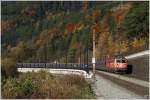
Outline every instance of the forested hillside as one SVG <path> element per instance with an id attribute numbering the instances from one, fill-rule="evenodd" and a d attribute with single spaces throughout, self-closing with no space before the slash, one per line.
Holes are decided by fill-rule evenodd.
<path id="1" fill-rule="evenodd" d="M 31 63 L 29 62 L 54 63 L 58 62 L 63 63 L 69 62 L 67 63 L 86 63 L 87 59 L 91 62 L 92 52 L 92 47 L 93 32 L 97 33 L 96 34 L 96 60 L 98 60 L 104 56 L 121 55 L 126 55 L 140 51 L 148 49 L 149 39 L 149 1 L 132 1 L 127 2 L 115 1 L 58 1 L 19 1 L 2 1 L 1 4 L 1 66 L 2 85 L 1 83 L 2 98 L 17 99 L 21 98 L 25 99 L 34 98 L 39 99 L 43 98 L 47 99 L 56 99 L 60 98 L 71 99 L 79 99 L 83 98 L 84 99 L 95 98 L 95 96 L 91 89 L 91 85 L 82 77 L 78 76 L 66 75 L 56 76 L 44 71 L 23 73 L 17 72 L 16 65 L 17 62 L 24 62 Z"/>
<path id="2" fill-rule="evenodd" d="M 2 62 L 2 74 L 7 77 L 8 76 L 13 76 L 15 72 L 13 67 L 16 62 L 30 62 L 37 61 L 54 62 L 56 59 L 60 62 L 65 62 L 67 56 L 68 62 L 77 62 L 81 54 L 82 59 L 87 52 L 91 58 L 92 52 L 92 33 L 94 29 L 96 32 L 96 51 L 97 59 L 105 55 L 123 54 L 124 55 L 146 49 L 148 49 L 149 23 L 149 2 L 144 1 L 138 2 L 126 2 L 112 1 L 106 2 L 102 1 L 98 2 L 78 2 L 72 1 L 60 2 L 56 1 L 34 2 L 18 2 L 18 1 L 7 2 L 1 1 L 1 32 Z"/>

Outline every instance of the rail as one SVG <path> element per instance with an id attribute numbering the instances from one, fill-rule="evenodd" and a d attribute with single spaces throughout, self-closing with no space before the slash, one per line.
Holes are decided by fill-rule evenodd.
<path id="1" fill-rule="evenodd" d="M 122 80 L 127 81 L 131 83 L 132 83 L 145 87 L 149 87 L 149 82 L 141 80 L 135 78 L 127 77 L 122 75 L 110 73 L 101 71 L 97 71 L 99 72 L 109 76 L 111 76 Z"/>

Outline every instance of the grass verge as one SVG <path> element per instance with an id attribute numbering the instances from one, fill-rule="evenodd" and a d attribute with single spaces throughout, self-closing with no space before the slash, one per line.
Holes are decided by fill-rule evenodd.
<path id="1" fill-rule="evenodd" d="M 76 75 L 63 75 L 55 76 L 45 71 L 39 71 L 41 72 L 36 72 L 20 73 L 20 75 L 16 78 L 10 78 L 6 80 L 2 83 L 2 98 L 15 99 L 54 99 L 94 99 L 95 97 L 93 93 L 90 85 L 83 77 Z"/>

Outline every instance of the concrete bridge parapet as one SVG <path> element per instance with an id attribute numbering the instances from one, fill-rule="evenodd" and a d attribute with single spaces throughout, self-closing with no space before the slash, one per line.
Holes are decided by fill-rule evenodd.
<path id="1" fill-rule="evenodd" d="M 92 72 L 87 73 L 87 72 L 83 70 L 71 69 L 57 69 L 43 68 L 17 68 L 18 72 L 33 72 L 31 71 L 37 72 L 41 70 L 44 70 L 54 74 L 71 74 L 80 75 L 86 78 L 92 78 L 93 74 Z"/>

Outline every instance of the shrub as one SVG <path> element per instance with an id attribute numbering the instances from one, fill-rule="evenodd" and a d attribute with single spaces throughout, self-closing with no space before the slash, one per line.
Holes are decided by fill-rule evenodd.
<path id="1" fill-rule="evenodd" d="M 7 79 L 6 83 L 3 85 L 2 86 L 2 98 L 4 98 L 9 99 L 7 98 L 11 99 L 9 98 L 14 99 L 19 95 L 20 92 L 17 86 L 17 84 L 15 80 L 13 79 Z"/>
<path id="2" fill-rule="evenodd" d="M 13 77 L 17 75 L 16 63 L 13 59 L 9 58 L 4 58 L 2 61 L 2 68 L 1 66 L 2 70 L 2 77 L 7 77 L 5 78 L 9 77 Z"/>
<path id="3" fill-rule="evenodd" d="M 15 99 L 22 98 L 43 99 L 47 98 L 48 99 L 61 99 L 59 98 L 66 99 L 74 99 L 85 98 L 83 99 L 90 98 L 94 98 L 94 96 L 91 89 L 89 84 L 88 84 L 84 78 L 77 75 L 68 75 L 54 76 L 44 71 L 39 71 L 41 72 L 36 72 L 20 73 L 20 75 L 19 77 L 15 79 L 16 78 L 11 79 L 7 79 L 5 84 L 3 85 L 2 86 L 2 97 L 4 98 Z"/>
<path id="4" fill-rule="evenodd" d="M 82 86 L 80 87 L 85 87 L 87 84 L 85 79 L 84 78 L 77 75 L 66 75 L 62 78 L 62 82 L 66 82 L 64 84 L 77 85 Z"/>
<path id="5" fill-rule="evenodd" d="M 34 89 L 35 91 L 35 88 L 33 84 L 32 80 L 26 79 L 22 81 L 17 80 L 19 79 L 12 78 L 14 79 L 7 79 L 6 83 L 2 86 L 2 97 L 5 98 L 10 98 L 8 99 L 12 98 L 10 99 L 21 98 L 29 98 L 30 96 L 33 92 Z"/>
<path id="6" fill-rule="evenodd" d="M 21 88 L 20 86 L 22 92 L 26 95 L 28 95 L 32 94 L 34 88 L 32 80 L 28 79 L 27 79 L 21 84 Z"/>

